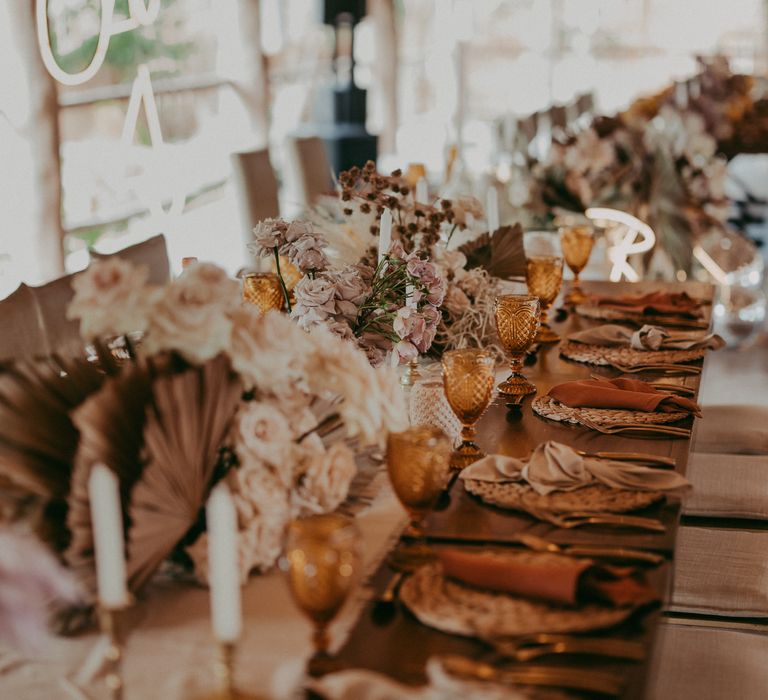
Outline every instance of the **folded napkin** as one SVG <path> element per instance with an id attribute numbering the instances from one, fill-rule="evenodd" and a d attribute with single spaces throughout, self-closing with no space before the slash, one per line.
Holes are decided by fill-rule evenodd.
<path id="1" fill-rule="evenodd" d="M 570 447 L 554 441 L 547 441 L 537 446 L 527 461 L 501 455 L 489 455 L 475 462 L 460 473 L 460 478 L 501 483 L 526 482 L 538 493 L 544 495 L 557 491 L 572 491 L 591 484 L 600 483 L 613 488 L 649 491 L 678 492 L 689 488 L 690 484 L 683 476 L 671 470 L 655 469 L 627 462 L 583 457 Z"/>
<path id="2" fill-rule="evenodd" d="M 683 526 L 678 529 L 675 552 L 674 584 L 670 609 L 674 611 L 719 615 L 727 617 L 751 617 L 768 618 L 768 530 L 751 531 L 729 528 L 716 528 Z"/>
<path id="3" fill-rule="evenodd" d="M 719 335 L 704 333 L 700 331 L 672 331 L 658 326 L 646 325 L 635 331 L 628 327 L 616 324 L 606 324 L 567 335 L 568 340 L 579 343 L 609 347 L 630 347 L 641 351 L 650 350 L 670 350 L 709 349 L 716 350 L 725 346 L 725 342 Z"/>
<path id="4" fill-rule="evenodd" d="M 692 298 L 686 292 L 673 292 L 657 291 L 644 294 L 611 296 L 595 295 L 591 297 L 593 303 L 600 306 L 619 308 L 628 312 L 645 314 L 674 315 L 684 316 L 690 318 L 699 318 L 700 302 Z"/>
<path id="5" fill-rule="evenodd" d="M 694 452 L 691 456 L 687 466 L 687 476 L 693 486 L 693 492 L 686 497 L 683 506 L 683 514 L 688 515 L 739 518 L 768 519 L 768 456 L 700 453 Z"/>
<path id="6" fill-rule="evenodd" d="M 446 576 L 478 588 L 567 605 L 597 601 L 618 607 L 629 605 L 641 605 L 658 600 L 658 595 L 648 583 L 641 572 L 634 568 L 598 565 L 589 559 L 562 557 L 542 557 L 540 561 L 527 561 L 521 558 L 499 555 L 492 552 L 480 553 L 454 549 L 438 550 L 438 556 Z"/>
<path id="7" fill-rule="evenodd" d="M 666 413 L 682 411 L 701 417 L 699 405 L 691 399 L 659 391 L 644 381 L 624 378 L 609 380 L 581 380 L 568 382 L 555 386 L 547 394 L 568 407 L 581 407 L 623 409 L 650 412 L 657 411 Z"/>

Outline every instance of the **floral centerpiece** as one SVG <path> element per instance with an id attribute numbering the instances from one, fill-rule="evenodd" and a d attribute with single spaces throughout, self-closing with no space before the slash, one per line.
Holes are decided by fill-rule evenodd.
<path id="1" fill-rule="evenodd" d="M 132 361 L 117 367 L 106 362 L 67 361 L 63 372 L 55 361 L 26 365 L 0 376 L 0 398 L 16 397 L 0 411 L 14 416 L 15 435 L 0 430 L 0 475 L 21 490 L 38 498 L 48 523 L 38 531 L 67 533 L 52 543 L 91 593 L 95 591 L 87 480 L 93 463 L 104 463 L 118 475 L 126 520 L 127 569 L 131 588 L 138 591 L 168 557 L 191 564 L 202 579 L 207 576 L 207 549 L 203 506 L 212 486 L 223 478 L 229 483 L 238 509 L 241 575 L 271 567 L 280 553 L 284 527 L 292 517 L 334 510 L 345 498 L 356 469 L 350 439 L 361 445 L 382 443 L 388 431 L 403 428 L 406 414 L 401 393 L 388 369 L 373 369 L 362 352 L 320 325 L 306 331 L 276 311 L 265 315 L 240 302 L 239 285 L 213 264 L 195 264 L 162 288 L 147 284 L 146 271 L 114 258 L 95 263 L 74 280 L 75 295 L 69 310 L 88 339 L 144 331 Z M 328 446 L 321 438 L 324 428 L 340 426 L 340 439 Z M 39 455 L 39 442 L 50 445 L 46 455 Z M 28 388 L 19 399 L 19 386 Z"/>

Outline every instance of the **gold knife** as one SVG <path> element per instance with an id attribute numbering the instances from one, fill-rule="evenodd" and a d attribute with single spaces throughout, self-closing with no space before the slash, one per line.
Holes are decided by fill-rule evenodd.
<path id="1" fill-rule="evenodd" d="M 515 685 L 535 685 L 575 689 L 615 696 L 620 695 L 623 690 L 624 682 L 622 677 L 615 673 L 604 671 L 587 670 L 579 668 L 531 665 L 514 668 L 499 669 L 489 664 L 458 655 L 446 655 L 439 658 L 444 668 L 449 674 L 472 679 Z"/>
<path id="2" fill-rule="evenodd" d="M 668 457 L 646 453 L 636 452 L 616 452 L 600 451 L 592 453 L 576 450 L 582 456 L 609 460 L 656 464 L 668 466 L 672 468 L 676 467 L 676 461 L 673 457 Z"/>

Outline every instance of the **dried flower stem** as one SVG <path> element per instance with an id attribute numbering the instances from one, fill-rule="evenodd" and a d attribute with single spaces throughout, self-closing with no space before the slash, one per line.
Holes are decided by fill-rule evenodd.
<path id="1" fill-rule="evenodd" d="M 280 283 L 287 307 L 289 314 L 292 310 L 292 308 L 290 300 L 290 296 L 286 286 L 281 272 L 278 248 L 276 245 L 274 248 L 274 253 L 276 265 L 276 272 L 279 279 Z"/>

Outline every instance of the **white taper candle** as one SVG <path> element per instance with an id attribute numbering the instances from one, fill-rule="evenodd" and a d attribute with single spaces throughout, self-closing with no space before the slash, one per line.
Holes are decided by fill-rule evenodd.
<path id="1" fill-rule="evenodd" d="M 389 251 L 391 245 L 392 235 L 392 216 L 391 211 L 387 208 L 385 208 L 381 216 L 380 221 L 379 241 L 378 258 L 380 262 Z"/>
<path id="2" fill-rule="evenodd" d="M 498 195 L 497 189 L 492 183 L 487 190 L 486 201 L 486 217 L 488 225 L 488 229 L 491 234 L 499 228 L 499 218 Z"/>
<path id="3" fill-rule="evenodd" d="M 417 309 L 417 303 L 414 295 L 415 289 L 413 285 L 409 284 L 406 287 L 406 308 Z"/>
<path id="4" fill-rule="evenodd" d="M 242 627 L 241 596 L 238 561 L 237 540 L 237 524 L 235 507 L 229 490 L 225 483 L 221 482 L 212 490 L 206 506 L 206 515 L 208 535 L 209 576 L 213 630 L 215 636 L 220 642 L 233 643 L 239 638 Z"/>
<path id="5" fill-rule="evenodd" d="M 428 204 L 429 195 L 428 188 L 428 184 L 425 178 L 421 177 L 416 183 L 415 198 L 416 202 L 423 204 Z"/>
<path id="6" fill-rule="evenodd" d="M 126 572 L 123 527 L 118 478 L 109 468 L 102 464 L 95 464 L 92 468 L 88 485 L 95 553 L 98 591 L 100 603 L 105 609 L 118 609 L 128 604 L 129 596 L 126 584 Z"/>

